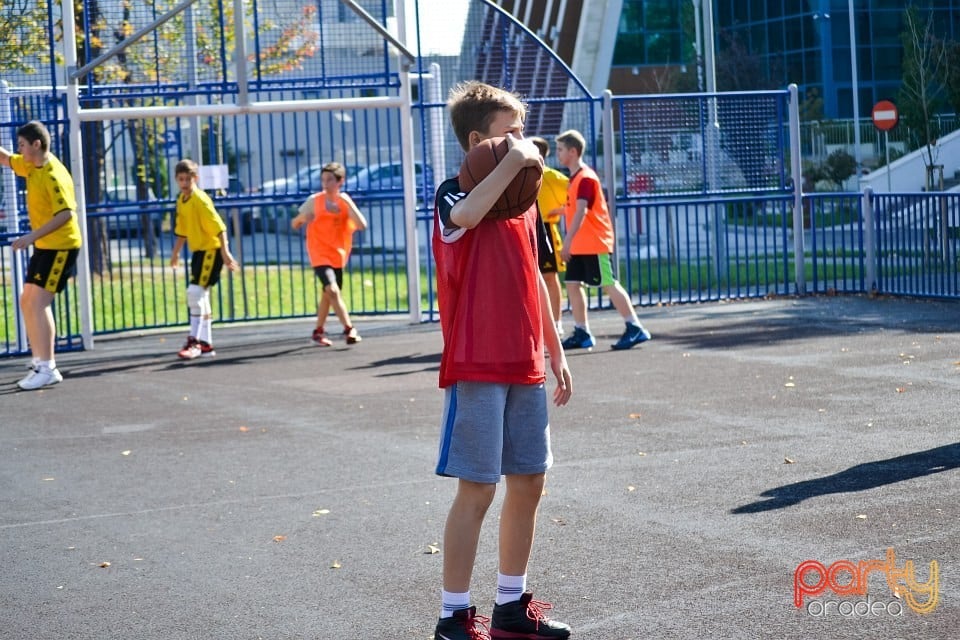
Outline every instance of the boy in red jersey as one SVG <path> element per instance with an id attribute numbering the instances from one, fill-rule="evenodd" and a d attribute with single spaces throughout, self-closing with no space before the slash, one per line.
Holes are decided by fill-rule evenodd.
<path id="1" fill-rule="evenodd" d="M 611 255 L 613 251 L 614 233 L 606 200 L 596 173 L 581 160 L 585 149 L 585 139 L 577 130 L 569 130 L 560 134 L 556 139 L 558 161 L 569 170 L 570 179 L 565 210 L 566 234 L 560 256 L 567 264 L 565 280 L 568 297 L 575 323 L 574 332 L 563 343 L 564 348 L 593 348 L 595 340 L 589 329 L 587 318 L 587 302 L 583 286 L 600 286 L 625 322 L 625 330 L 620 339 L 611 346 L 616 350 L 629 349 L 651 338 L 650 333 L 641 325 L 628 295 L 614 276 Z"/>
<path id="2" fill-rule="evenodd" d="M 316 277 L 321 280 L 323 288 L 318 304 L 316 325 L 311 339 L 320 346 L 332 346 L 324 328 L 325 322 L 332 307 L 343 327 L 346 344 L 355 344 L 361 341 L 361 337 L 353 326 L 345 303 L 341 295 L 343 280 L 343 269 L 347 264 L 352 247 L 353 232 L 367 229 L 367 221 L 350 197 L 340 191 L 345 178 L 345 169 L 340 163 L 330 162 L 321 168 L 321 182 L 323 190 L 310 196 L 300 207 L 297 215 L 291 221 L 292 228 L 297 230 L 306 225 L 306 246 Z"/>
<path id="3" fill-rule="evenodd" d="M 436 262 L 438 297 L 444 343 L 439 381 L 446 394 L 436 474 L 458 478 L 458 488 L 445 525 L 442 607 L 435 634 L 437 640 L 475 640 L 479 638 L 568 639 L 571 628 L 544 615 L 551 605 L 533 600 L 526 588 L 526 574 L 546 471 L 551 465 L 544 349 L 549 353 L 552 372 L 557 382 L 552 401 L 559 406 L 566 404 L 572 392 L 572 380 L 550 308 L 546 286 L 538 270 L 537 210 L 534 205 L 520 217 L 503 220 L 486 219 L 487 213 L 520 169 L 543 162 L 534 143 L 521 138 L 526 108 L 514 94 L 479 82 L 467 82 L 452 89 L 448 103 L 452 126 L 464 151 L 468 151 L 487 138 L 505 136 L 510 150 L 493 171 L 469 193 L 461 191 L 457 176 L 442 183 L 436 193 L 433 248 Z M 481 527 L 501 476 L 505 476 L 506 492 L 500 517 L 498 590 L 491 620 L 477 615 L 469 591 Z"/>
<path id="4" fill-rule="evenodd" d="M 178 268 L 181 250 L 186 244 L 191 253 L 191 273 L 187 294 L 190 322 L 190 328 L 187 341 L 178 354 L 181 359 L 191 360 L 201 356 L 211 357 L 216 355 L 212 342 L 212 309 L 209 289 L 219 281 L 221 270 L 225 266 L 232 271 L 239 271 L 239 265 L 230 251 L 225 225 L 208 195 L 198 187 L 199 168 L 196 162 L 185 158 L 175 165 L 175 179 L 180 192 L 176 202 L 176 215 L 174 231 L 176 238 L 172 251 L 170 264 L 173 269 Z"/>
<path id="5" fill-rule="evenodd" d="M 0 165 L 9 167 L 26 181 L 26 202 L 31 231 L 14 239 L 11 244 L 14 251 L 26 250 L 30 245 L 34 246 L 20 300 L 27 336 L 33 357 L 30 366 L 30 373 L 17 383 L 22 390 L 35 390 L 62 382 L 62 376 L 55 364 L 55 324 L 51 307 L 56 295 L 65 288 L 68 280 L 76 271 L 76 262 L 82 242 L 76 211 L 77 205 L 72 177 L 57 157 L 50 152 L 51 136 L 45 126 L 37 121 L 30 121 L 17 129 L 18 154 L 0 147 Z"/>

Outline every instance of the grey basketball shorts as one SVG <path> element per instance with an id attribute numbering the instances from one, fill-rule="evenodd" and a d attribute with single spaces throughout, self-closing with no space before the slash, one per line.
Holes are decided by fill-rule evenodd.
<path id="1" fill-rule="evenodd" d="M 482 483 L 498 483 L 502 475 L 521 475 L 544 473 L 552 464 L 545 384 L 524 385 L 475 382 L 460 382 L 446 389 L 436 474 Z"/>

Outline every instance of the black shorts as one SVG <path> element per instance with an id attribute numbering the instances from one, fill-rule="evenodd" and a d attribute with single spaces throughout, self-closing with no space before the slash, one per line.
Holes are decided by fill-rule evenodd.
<path id="1" fill-rule="evenodd" d="M 314 272 L 316 276 L 323 284 L 324 289 L 329 286 L 336 285 L 338 289 L 342 289 L 343 281 L 343 269 L 334 267 L 327 265 L 314 266 Z"/>
<path id="2" fill-rule="evenodd" d="M 588 286 L 598 286 L 605 287 L 615 283 L 610 254 L 602 254 L 598 255 L 573 255 L 566 265 L 565 282 L 578 282 Z"/>
<path id="3" fill-rule="evenodd" d="M 223 265 L 223 261 L 220 249 L 211 249 L 203 251 L 197 251 L 192 254 L 191 265 L 191 276 L 190 283 L 206 288 L 214 285 L 218 283 Z"/>
<path id="4" fill-rule="evenodd" d="M 26 278 L 26 283 L 31 283 L 41 287 L 51 293 L 59 293 L 65 288 L 68 280 L 76 274 L 76 263 L 79 253 L 79 249 L 70 249 L 60 250 L 35 248 L 29 262 Z"/>
<path id="5" fill-rule="evenodd" d="M 560 255 L 562 247 L 562 240 L 558 224 L 544 223 L 544 227 L 546 240 L 538 238 L 539 264 L 540 271 L 543 273 L 561 273 L 565 271 L 566 266 Z"/>

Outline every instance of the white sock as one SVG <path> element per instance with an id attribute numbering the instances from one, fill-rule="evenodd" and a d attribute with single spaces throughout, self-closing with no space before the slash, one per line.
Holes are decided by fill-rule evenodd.
<path id="1" fill-rule="evenodd" d="M 37 367 L 45 367 L 52 371 L 52 370 L 56 368 L 56 363 L 54 359 L 49 360 L 37 360 Z"/>
<path id="2" fill-rule="evenodd" d="M 212 318 L 208 317 L 201 317 L 196 335 L 198 340 L 212 345 Z"/>
<path id="3" fill-rule="evenodd" d="M 189 336 L 196 338 L 198 334 L 198 330 L 200 323 L 200 315 L 190 315 L 190 329 Z"/>
<path id="4" fill-rule="evenodd" d="M 511 576 L 498 573 L 498 580 L 497 593 L 495 603 L 498 605 L 506 604 L 520 600 L 520 599 L 526 588 L 526 575 L 518 576 Z"/>
<path id="5" fill-rule="evenodd" d="M 448 592 L 442 589 L 442 605 L 440 618 L 447 618 L 452 617 L 454 612 L 458 610 L 466 609 L 470 607 L 470 591 L 461 593 L 453 592 Z"/>

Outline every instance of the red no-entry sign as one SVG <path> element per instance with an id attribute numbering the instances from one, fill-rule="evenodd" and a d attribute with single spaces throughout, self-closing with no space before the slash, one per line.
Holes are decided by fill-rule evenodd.
<path id="1" fill-rule="evenodd" d="M 881 131 L 888 131 L 892 129 L 897 125 L 899 118 L 898 110 L 895 104 L 886 100 L 881 100 L 874 105 L 872 112 L 872 119 L 875 127 Z"/>

